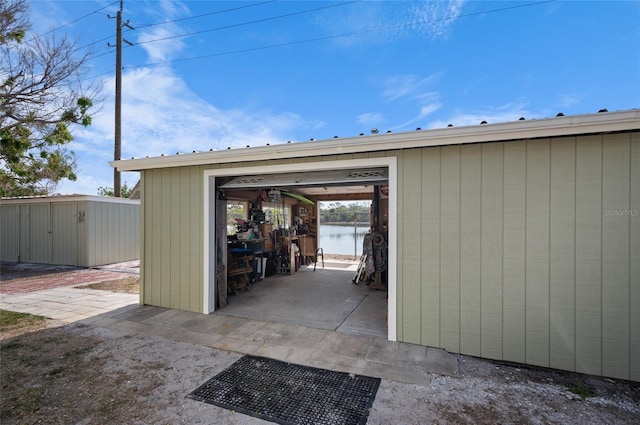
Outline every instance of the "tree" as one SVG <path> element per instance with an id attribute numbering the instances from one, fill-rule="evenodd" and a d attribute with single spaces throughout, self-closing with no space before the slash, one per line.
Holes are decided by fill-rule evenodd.
<path id="1" fill-rule="evenodd" d="M 111 187 L 99 187 L 98 190 L 98 195 L 101 196 L 114 197 L 114 189 Z M 125 182 L 122 186 L 121 189 L 121 197 L 124 198 L 128 198 L 132 192 L 134 188 L 129 188 Z"/>
<path id="2" fill-rule="evenodd" d="M 78 48 L 65 37 L 57 40 L 54 33 L 48 38 L 35 36 L 28 41 L 24 41 L 30 30 L 30 22 L 27 16 L 28 8 L 25 0 L 3 0 L 0 6 L 0 196 L 20 196 L 41 195 L 53 192 L 61 179 L 76 180 L 74 153 L 67 150 L 66 146 L 74 139 L 69 128 L 76 125 L 87 126 L 92 122 L 89 111 L 93 103 L 91 90 L 83 89 L 80 81 L 89 53 L 74 57 Z"/>
<path id="3" fill-rule="evenodd" d="M 327 205 L 321 206 L 320 211 L 320 223 L 354 223 L 354 216 L 357 217 L 356 222 L 369 222 L 369 210 L 370 208 L 369 203 L 356 202 L 352 202 L 346 205 L 339 202 L 333 202 Z"/>

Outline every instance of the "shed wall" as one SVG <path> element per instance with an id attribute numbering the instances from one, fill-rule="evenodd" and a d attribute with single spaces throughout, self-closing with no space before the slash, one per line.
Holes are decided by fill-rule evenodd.
<path id="1" fill-rule="evenodd" d="M 386 156 L 398 158 L 397 335 L 401 341 L 442 348 L 457 353 L 640 381 L 640 310 L 634 307 L 640 303 L 640 138 L 638 132 L 437 147 L 329 157 L 228 164 L 224 167 L 236 167 Z M 203 311 L 203 170 L 216 167 L 194 166 L 143 171 L 143 303 L 194 311 Z"/>
<path id="2" fill-rule="evenodd" d="M 69 265 L 87 267 L 139 259 L 139 246 L 140 206 L 136 204 L 101 201 L 94 201 L 90 199 L 48 202 L 44 200 L 26 200 L 22 203 L 13 200 L 5 201 L 0 205 L 1 231 L 0 255 L 2 260 L 6 261 Z"/>
<path id="3" fill-rule="evenodd" d="M 401 340 L 470 355 L 640 381 L 640 314 L 635 306 L 640 305 L 640 135 L 631 133 L 426 148 L 404 151 L 397 160 L 402 179 L 399 191 L 399 222 L 398 335 Z"/>
<path id="4" fill-rule="evenodd" d="M 140 204 L 114 203 L 88 200 L 85 204 L 78 206 L 77 216 L 79 236 L 79 260 L 83 260 L 85 264 L 80 263 L 87 266 L 109 264 L 140 259 Z"/>
<path id="5" fill-rule="evenodd" d="M 202 311 L 203 299 L 203 257 L 203 182 L 202 173 L 204 169 L 200 167 L 183 167 L 157 170 L 148 170 L 141 173 L 142 195 L 142 211 L 144 227 L 141 255 L 142 303 L 147 304 L 198 312 Z"/>

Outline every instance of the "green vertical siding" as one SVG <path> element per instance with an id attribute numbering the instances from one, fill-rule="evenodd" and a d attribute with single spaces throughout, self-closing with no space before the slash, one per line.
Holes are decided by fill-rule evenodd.
<path id="1" fill-rule="evenodd" d="M 142 177 L 144 188 L 144 194 L 142 198 L 142 215 L 145 229 L 142 242 L 142 303 L 197 312 L 201 312 L 203 304 L 203 275 L 202 271 L 203 221 L 202 197 L 203 185 L 203 170 L 199 167 L 184 167 L 144 171 Z"/>
<path id="2" fill-rule="evenodd" d="M 482 176 L 482 160 L 481 153 L 482 145 L 465 145 L 461 147 L 460 172 L 460 313 L 460 352 L 464 354 L 479 356 L 481 352 L 481 272 L 481 215 L 482 204 L 481 200 Z"/>
<path id="3" fill-rule="evenodd" d="M 422 283 L 421 300 L 421 344 L 438 347 L 441 345 L 440 334 L 440 214 L 441 207 L 440 188 L 441 165 L 440 154 L 440 148 L 433 148 L 431 151 L 423 150 L 420 155 L 422 171 L 422 179 L 420 195 L 421 199 L 421 216 L 418 223 L 421 227 L 421 232 L 410 236 L 414 239 L 420 239 L 421 243 Z M 399 242 L 398 253 L 399 260 L 403 256 L 400 251 L 405 245 Z M 398 276 L 398 281 L 404 282 L 404 277 Z M 401 219 L 398 223 L 399 227 L 405 221 Z M 399 217 L 404 217 L 398 208 Z M 404 285 L 398 285 L 399 292 Z M 403 183 L 399 183 L 399 187 L 404 187 Z M 399 199 L 399 207 L 403 204 Z M 403 269 L 399 268 L 399 273 Z"/>
<path id="4" fill-rule="evenodd" d="M 496 359 L 502 358 L 503 338 L 503 316 L 502 301 L 503 297 L 502 270 L 503 246 L 503 185 L 504 181 L 503 152 L 503 144 L 494 143 L 482 145 L 481 158 L 482 164 L 480 229 L 481 233 L 480 271 L 481 287 L 480 299 L 481 309 L 481 356 Z"/>
<path id="5" fill-rule="evenodd" d="M 576 338 L 575 342 L 576 358 L 576 371 L 583 373 L 600 374 L 602 365 L 602 299 L 602 221 L 603 215 L 602 192 L 602 136 L 597 136 L 584 137 L 577 141 L 576 152 L 576 258 L 575 264 L 576 294 Z"/>
<path id="6" fill-rule="evenodd" d="M 447 146 L 440 149 L 441 168 L 440 187 L 440 314 L 440 326 L 441 346 L 449 351 L 458 352 L 460 337 L 460 146 Z M 414 238 L 419 239 L 415 234 Z"/>
<path id="7" fill-rule="evenodd" d="M 640 285 L 640 138 L 637 132 L 406 150 L 398 159 L 399 180 L 398 233 L 398 336 L 400 340 L 419 343 L 468 354 L 638 381 L 640 374 Z M 418 192 L 422 198 L 418 203 L 414 198 Z"/>
<path id="8" fill-rule="evenodd" d="M 503 344 L 502 351 L 504 360 L 516 362 L 524 362 L 526 349 L 525 338 L 526 323 L 525 306 L 526 274 L 525 261 L 526 219 L 527 143 L 523 141 L 519 141 L 504 144 L 504 157 L 503 214 L 503 268 L 502 272 L 503 286 L 503 341 L 508 341 L 508 344 Z"/>
<path id="9" fill-rule="evenodd" d="M 630 190 L 630 139 L 628 135 L 611 135 L 603 145 L 602 154 L 602 198 L 604 214 L 602 222 L 602 375 L 627 379 L 629 375 L 630 349 L 630 307 L 628 301 L 630 293 L 629 255 L 630 231 Z M 640 181 L 635 181 L 636 186 Z"/>
<path id="10" fill-rule="evenodd" d="M 551 144 L 550 205 L 549 276 L 550 293 L 549 312 L 550 325 L 549 332 L 549 363 L 551 367 L 572 370 L 575 366 L 575 273 L 574 269 L 575 257 L 575 195 L 576 191 L 575 178 L 576 168 L 575 147 L 575 138 L 557 139 Z"/>
<path id="11" fill-rule="evenodd" d="M 548 140 L 527 143 L 526 226 L 526 254 L 525 258 L 526 270 L 526 363 L 542 366 L 549 366 L 549 260 L 550 174 L 550 144 Z"/>
<path id="12" fill-rule="evenodd" d="M 630 160 L 630 208 L 629 212 L 630 230 L 629 236 L 630 240 L 629 262 L 630 268 L 630 294 L 628 302 L 630 311 L 630 370 L 629 379 L 636 381 L 640 381 L 640 307 L 640 263 L 640 183 L 640 139 L 640 133 L 634 133 L 631 137 Z"/>
<path id="13" fill-rule="evenodd" d="M 402 236 L 404 252 L 400 261 L 403 272 L 403 291 L 401 300 L 403 307 L 403 333 L 405 342 L 420 343 L 421 337 L 421 262 L 422 258 L 421 251 L 421 238 L 415 236 L 421 234 L 422 215 L 421 200 L 417 195 L 420 191 L 422 178 L 421 155 L 411 155 L 405 158 L 406 168 L 400 171 L 403 175 L 403 186 L 407 193 L 414 194 L 403 199 L 403 219 Z"/>

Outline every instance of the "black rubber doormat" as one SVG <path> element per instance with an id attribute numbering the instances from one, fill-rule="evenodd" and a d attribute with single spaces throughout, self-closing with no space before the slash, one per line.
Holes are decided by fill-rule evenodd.
<path id="1" fill-rule="evenodd" d="M 298 365 L 256 356 L 244 356 L 229 367 L 205 383 L 187 396 L 193 399 L 284 425 L 304 425 L 365 424 L 381 380 L 376 378 Z"/>

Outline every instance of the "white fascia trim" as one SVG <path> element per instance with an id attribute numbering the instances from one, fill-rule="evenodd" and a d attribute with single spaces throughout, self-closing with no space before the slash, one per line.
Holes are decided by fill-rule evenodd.
<path id="1" fill-rule="evenodd" d="M 341 169 L 352 169 L 372 167 L 388 167 L 389 200 L 388 241 L 388 337 L 389 341 L 397 341 L 397 218 L 398 184 L 397 175 L 397 157 L 386 157 L 302 163 L 215 169 L 203 171 L 203 228 L 204 232 L 203 245 L 203 313 L 207 314 L 214 311 L 216 305 L 211 306 L 209 302 L 210 290 L 210 238 L 215 238 L 215 234 L 210 227 L 210 185 L 213 177 L 236 176 L 239 172 L 245 175 L 268 173 L 307 171 L 317 171 Z"/>
<path id="2" fill-rule="evenodd" d="M 50 203 L 63 203 L 83 201 L 101 202 L 106 203 L 138 205 L 139 205 L 141 200 L 134 200 L 126 198 L 105 197 L 86 195 L 61 195 L 59 196 L 33 197 L 15 198 L 6 198 L 0 199 L 0 205 L 16 205 Z"/>
<path id="3" fill-rule="evenodd" d="M 478 143 L 566 136 L 586 134 L 634 130 L 640 130 L 640 109 L 625 111 L 511 122 L 398 133 L 383 134 L 317 141 L 280 144 L 266 146 L 181 154 L 168 156 L 111 161 L 110 165 L 121 171 L 137 171 L 148 169 L 252 161 L 346 154 L 457 144 Z"/>

